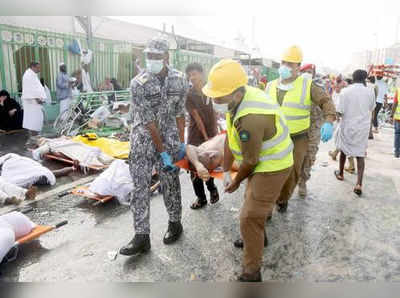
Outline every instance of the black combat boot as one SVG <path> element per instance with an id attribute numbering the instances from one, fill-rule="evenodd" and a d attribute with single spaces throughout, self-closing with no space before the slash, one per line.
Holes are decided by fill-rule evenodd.
<path id="1" fill-rule="evenodd" d="M 278 209 L 276 210 L 280 213 L 286 213 L 287 211 L 288 206 L 288 202 L 284 202 L 286 203 L 277 203 Z"/>
<path id="2" fill-rule="evenodd" d="M 252 274 L 244 273 L 243 273 L 238 277 L 237 281 L 240 282 L 262 282 L 262 276 L 260 270 Z"/>
<path id="3" fill-rule="evenodd" d="M 179 238 L 183 231 L 183 228 L 181 222 L 173 222 L 169 221 L 168 224 L 168 229 L 164 236 L 163 242 L 165 243 L 163 244 L 170 244 L 176 242 Z"/>
<path id="4" fill-rule="evenodd" d="M 150 250 L 151 246 L 150 242 L 150 238 L 148 234 L 136 234 L 132 240 L 126 245 L 121 248 L 119 254 L 129 256 L 141 253 L 144 253 Z"/>
<path id="5" fill-rule="evenodd" d="M 234 246 L 237 248 L 243 248 L 244 246 L 242 238 L 240 238 L 235 241 L 234 242 Z M 267 247 L 268 245 L 268 240 L 265 230 L 264 231 L 264 247 Z"/>

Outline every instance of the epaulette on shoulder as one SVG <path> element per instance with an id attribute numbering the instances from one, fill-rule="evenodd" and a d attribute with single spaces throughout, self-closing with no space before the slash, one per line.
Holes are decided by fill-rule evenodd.
<path id="1" fill-rule="evenodd" d="M 324 83 L 322 80 L 318 79 L 315 79 L 311 82 L 318 87 L 325 89 L 323 88 L 325 88 Z"/>
<path id="2" fill-rule="evenodd" d="M 138 83 L 138 84 L 142 86 L 143 85 L 149 80 L 150 76 L 147 72 L 143 72 L 143 73 L 137 75 L 134 79 L 134 81 Z"/>
<path id="3" fill-rule="evenodd" d="M 184 78 L 185 76 L 186 75 L 182 72 L 176 69 L 172 69 L 174 70 L 172 71 L 174 76 L 181 78 Z"/>

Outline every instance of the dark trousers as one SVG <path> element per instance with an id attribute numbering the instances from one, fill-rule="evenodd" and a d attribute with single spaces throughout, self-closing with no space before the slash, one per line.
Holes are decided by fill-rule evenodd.
<path id="1" fill-rule="evenodd" d="M 206 196 L 204 187 L 204 183 L 203 180 L 196 176 L 195 174 L 191 173 L 191 178 L 195 194 L 198 198 L 202 200 L 206 200 Z M 214 178 L 210 178 L 206 183 L 207 188 L 209 192 L 210 192 L 217 189 L 214 183 Z"/>
<path id="2" fill-rule="evenodd" d="M 373 124 L 375 128 L 378 128 L 378 116 L 379 112 L 382 107 L 382 103 L 376 103 L 375 111 L 374 115 Z"/>
<path id="3" fill-rule="evenodd" d="M 400 121 L 395 120 L 394 126 L 395 128 L 395 142 L 394 140 L 395 153 L 396 155 L 400 155 Z"/>

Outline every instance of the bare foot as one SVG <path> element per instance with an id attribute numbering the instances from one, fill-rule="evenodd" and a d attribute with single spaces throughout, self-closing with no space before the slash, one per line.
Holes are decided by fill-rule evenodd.
<path id="1" fill-rule="evenodd" d="M 8 198 L 5 200 L 5 204 L 7 205 L 11 205 L 11 204 L 15 205 L 19 205 L 22 201 L 21 199 L 17 199 L 16 197 L 10 197 L 12 198 Z"/>
<path id="2" fill-rule="evenodd" d="M 79 168 L 80 167 L 79 160 L 73 160 L 73 166 L 72 167 L 73 171 L 77 171 Z"/>
<path id="3" fill-rule="evenodd" d="M 34 200 L 37 194 L 38 188 L 35 186 L 31 186 L 27 191 L 25 195 L 27 200 Z"/>
<path id="4" fill-rule="evenodd" d="M 338 179 L 336 180 L 343 181 L 344 179 L 343 175 L 341 175 L 339 170 L 335 170 L 334 173 L 335 177 Z"/>

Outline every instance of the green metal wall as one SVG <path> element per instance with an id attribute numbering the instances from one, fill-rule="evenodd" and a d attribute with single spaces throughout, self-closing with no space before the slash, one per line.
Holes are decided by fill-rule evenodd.
<path id="1" fill-rule="evenodd" d="M 79 41 L 83 49 L 87 49 L 87 41 L 85 36 L 78 34 L 74 35 L 0 24 L 0 81 L 2 89 L 6 89 L 14 98 L 18 99 L 22 88 L 22 75 L 29 66 L 30 62 L 37 61 L 41 63 L 41 70 L 40 77 L 44 78 L 46 84 L 51 91 L 53 104 L 44 106 L 49 120 L 53 120 L 58 116 L 59 107 L 55 97 L 56 83 L 56 78 L 59 70 L 58 66 L 61 61 L 66 64 L 68 73 L 71 74 L 80 69 L 80 56 L 70 52 L 68 47 L 75 39 Z M 117 78 L 123 88 L 128 88 L 130 81 L 137 73 L 135 61 L 138 57 L 144 67 L 144 56 L 141 48 L 131 43 L 97 38 L 93 38 L 92 47 L 93 56 L 89 71 L 93 89 L 96 90 L 106 77 Z M 212 55 L 184 50 L 177 50 L 170 53 L 170 61 L 172 66 L 184 72 L 187 65 L 194 62 L 199 62 L 203 67 L 206 74 L 219 59 Z"/>
<path id="2" fill-rule="evenodd" d="M 67 49 L 74 39 L 79 40 L 83 48 L 87 48 L 87 42 L 85 36 L 79 35 L 70 35 L 61 33 L 37 30 L 0 24 L 0 80 L 2 87 L 6 89 L 14 95 L 21 91 L 21 83 L 22 75 L 32 60 L 39 61 L 42 69 L 40 75 L 44 79 L 53 94 L 55 90 L 55 83 L 58 71 L 58 66 L 60 62 L 64 62 L 67 66 L 68 72 L 72 73 L 80 68 L 80 55 L 73 54 Z M 130 43 L 117 41 L 94 38 L 92 46 L 93 58 L 90 68 L 91 81 L 94 89 L 107 77 L 112 77 L 119 78 L 121 83 L 122 87 L 126 88 L 134 74 L 134 64 L 132 50 L 137 47 Z"/>
<path id="3" fill-rule="evenodd" d="M 202 65 L 206 74 L 208 74 L 208 73 L 211 68 L 219 59 L 215 56 L 203 53 L 193 52 L 185 50 L 177 50 L 173 55 L 172 65 L 177 69 L 183 72 L 185 71 L 185 69 L 188 64 L 196 62 Z"/>

